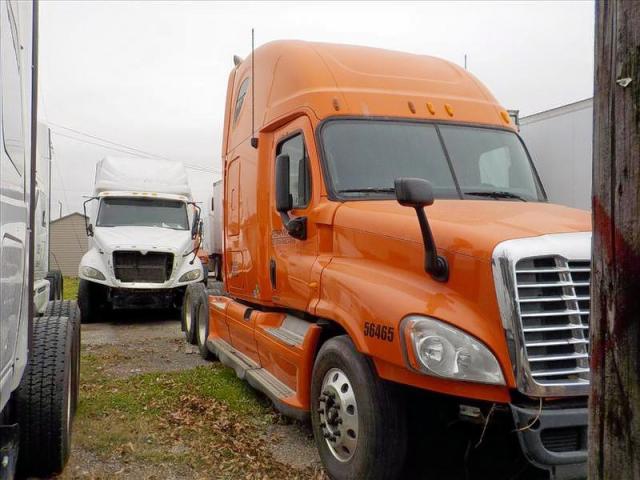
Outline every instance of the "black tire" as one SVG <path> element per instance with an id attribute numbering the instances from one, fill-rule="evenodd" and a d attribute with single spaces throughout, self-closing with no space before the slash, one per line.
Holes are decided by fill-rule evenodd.
<path id="1" fill-rule="evenodd" d="M 69 300 L 54 300 L 47 303 L 45 310 L 44 315 L 53 316 L 70 316 L 72 311 L 77 306 L 76 302 Z"/>
<path id="2" fill-rule="evenodd" d="M 208 278 L 209 272 L 208 265 L 204 265 L 203 263 L 202 267 L 203 271 L 203 278 L 202 282 L 205 286 L 206 287 L 208 283 Z"/>
<path id="3" fill-rule="evenodd" d="M 63 296 L 63 278 L 62 274 L 60 270 L 53 270 L 48 272 L 45 278 L 49 281 L 50 285 L 49 297 L 49 301 L 62 300 Z"/>
<path id="4" fill-rule="evenodd" d="M 79 282 L 78 295 L 78 299 L 77 303 L 81 313 L 81 318 L 83 323 L 92 323 L 104 320 L 107 308 L 106 301 L 106 288 L 105 286 L 82 279 Z"/>
<path id="5" fill-rule="evenodd" d="M 213 274 L 215 281 L 221 282 L 222 280 L 222 267 L 221 256 L 217 254 L 210 257 L 210 261 L 212 262 L 213 266 Z"/>
<path id="6" fill-rule="evenodd" d="M 210 360 L 214 357 L 206 345 L 206 341 L 209 335 L 209 319 L 208 298 L 208 294 L 206 290 L 198 291 L 197 296 L 194 301 L 194 312 L 195 318 L 194 322 L 196 327 L 196 341 L 201 357 L 206 360 Z"/>
<path id="7" fill-rule="evenodd" d="M 79 351 L 77 332 L 68 317 L 60 316 L 45 316 L 33 319 L 33 344 L 28 364 L 20 385 L 16 392 L 16 412 L 20 430 L 20 445 L 18 461 L 18 471 L 21 476 L 49 477 L 62 471 L 69 457 L 71 441 L 71 430 L 73 419 L 73 398 L 77 396 L 77 392 L 72 392 L 79 387 L 74 380 L 75 363 L 74 351 Z"/>
<path id="8" fill-rule="evenodd" d="M 197 327 L 195 323 L 195 309 L 197 300 L 199 296 L 199 292 L 205 290 L 204 285 L 200 282 L 197 283 L 189 284 L 186 289 L 185 294 L 183 299 L 181 319 L 182 331 L 184 332 L 186 341 L 193 345 L 197 345 L 196 332 Z"/>
<path id="9" fill-rule="evenodd" d="M 331 339 L 323 344 L 317 356 L 313 367 L 311 393 L 311 418 L 314 437 L 324 467 L 331 479 L 338 480 L 347 480 L 366 479 L 371 480 L 394 479 L 400 476 L 405 462 L 407 447 L 407 420 L 401 397 L 395 386 L 379 379 L 370 360 L 358 352 L 349 337 L 343 335 Z M 355 416 L 357 423 L 356 433 L 349 436 L 357 440 L 356 447 L 352 449 L 350 458 L 341 460 L 337 458 L 329 447 L 330 439 L 325 439 L 325 433 L 331 433 L 321 419 L 321 412 L 331 412 L 327 407 L 335 401 L 324 395 L 322 390 L 324 379 L 334 377 L 333 373 L 327 377 L 327 373 L 333 369 L 339 369 L 346 377 L 353 391 L 354 405 L 341 405 L 339 401 L 334 403 L 339 407 L 331 413 L 338 411 L 337 424 L 329 427 L 335 429 L 346 428 L 349 422 L 347 415 Z M 330 418 L 329 414 L 323 413 L 325 421 Z M 324 392 L 329 393 L 340 399 L 328 389 Z M 355 430 L 347 430 L 345 434 L 351 434 Z M 326 399 L 322 402 L 321 395 Z M 338 443 L 340 438 L 336 436 Z"/>
<path id="10" fill-rule="evenodd" d="M 75 348 L 73 354 L 73 360 L 72 364 L 74 368 L 73 377 L 75 386 L 79 387 L 80 381 L 80 358 L 81 336 L 81 313 L 79 308 L 77 302 L 70 300 L 56 300 L 48 303 L 44 314 L 46 316 L 63 316 L 68 317 L 74 329 L 74 344 Z M 71 389 L 74 394 L 72 401 L 73 411 L 75 415 L 77 409 L 79 388 L 75 387 Z"/>

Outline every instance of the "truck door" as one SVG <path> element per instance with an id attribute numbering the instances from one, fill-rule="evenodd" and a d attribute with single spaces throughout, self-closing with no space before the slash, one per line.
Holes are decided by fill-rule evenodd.
<path id="1" fill-rule="evenodd" d="M 274 302 L 295 310 L 306 311 L 317 284 L 311 277 L 312 267 L 318 255 L 318 234 L 313 209 L 319 200 L 320 178 L 318 163 L 309 159 L 317 159 L 311 125 L 308 117 L 300 117 L 275 133 L 271 161 L 271 242 L 269 260 L 269 270 Z M 292 217 L 307 217 L 307 234 L 305 239 L 295 239 L 289 235 L 275 206 L 275 158 L 281 154 L 288 154 L 290 159 L 289 176 L 290 191 L 293 198 L 293 210 L 288 213 Z"/>
<path id="2" fill-rule="evenodd" d="M 25 159 L 21 73 L 19 64 L 20 48 L 18 43 L 15 12 L 9 2 L 1 2 L 0 7 L 0 36 L 1 108 L 0 189 L 0 383 L 14 359 L 19 323 L 27 315 L 21 308 L 27 304 L 23 300 L 23 295 L 32 295 L 26 291 L 26 245 L 28 220 L 27 197 L 25 186 L 25 180 L 28 176 L 25 170 Z"/>

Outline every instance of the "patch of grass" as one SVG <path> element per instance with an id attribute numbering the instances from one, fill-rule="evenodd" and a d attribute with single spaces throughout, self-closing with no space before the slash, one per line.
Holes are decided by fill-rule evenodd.
<path id="1" fill-rule="evenodd" d="M 161 464 L 180 465 L 193 471 L 204 478 L 216 471 L 217 478 L 274 478 L 289 479 L 312 478 L 315 472 L 310 468 L 303 471 L 295 470 L 276 461 L 269 450 L 267 428 L 279 419 L 267 400 L 237 378 L 232 370 L 216 363 L 176 372 L 142 374 L 127 378 L 115 378 L 104 372 L 104 361 L 118 360 L 113 358 L 103 359 L 98 352 L 89 352 L 85 350 L 82 354 L 81 385 L 80 402 L 74 427 L 74 442 L 98 456 L 103 462 L 121 456 L 125 462 L 138 462 L 157 465 Z"/>
<path id="2" fill-rule="evenodd" d="M 78 291 L 79 279 L 76 277 L 63 277 L 63 300 L 76 300 Z"/>

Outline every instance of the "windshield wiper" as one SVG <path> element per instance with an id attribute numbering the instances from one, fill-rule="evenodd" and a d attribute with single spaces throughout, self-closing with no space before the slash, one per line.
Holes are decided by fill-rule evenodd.
<path id="1" fill-rule="evenodd" d="M 474 191 L 470 192 L 463 192 L 463 194 L 468 195 L 489 197 L 497 199 L 500 198 L 507 198 L 516 199 L 524 202 L 528 201 L 524 198 L 511 192 L 503 191 Z"/>
<path id="2" fill-rule="evenodd" d="M 364 187 L 362 188 L 344 189 L 336 191 L 339 193 L 395 193 L 395 189 L 392 187 Z"/>

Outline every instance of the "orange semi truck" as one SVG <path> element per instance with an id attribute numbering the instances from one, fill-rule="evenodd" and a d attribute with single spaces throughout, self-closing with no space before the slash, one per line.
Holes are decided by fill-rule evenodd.
<path id="1" fill-rule="evenodd" d="M 589 213 L 549 203 L 533 163 L 507 112 L 470 72 L 441 59 L 370 48 L 280 40 L 260 47 L 231 71 L 228 86 L 222 154 L 224 166 L 224 296 L 200 295 L 186 332 L 206 356 L 215 356 L 268 396 L 285 415 L 309 419 L 325 471 L 334 479 L 412 478 L 409 468 L 444 464 L 445 472 L 467 470 L 474 479 L 493 466 L 510 479 L 525 467 L 551 478 L 579 478 L 585 475 L 587 410 L 589 383 L 589 301 L 591 225 Z"/>

